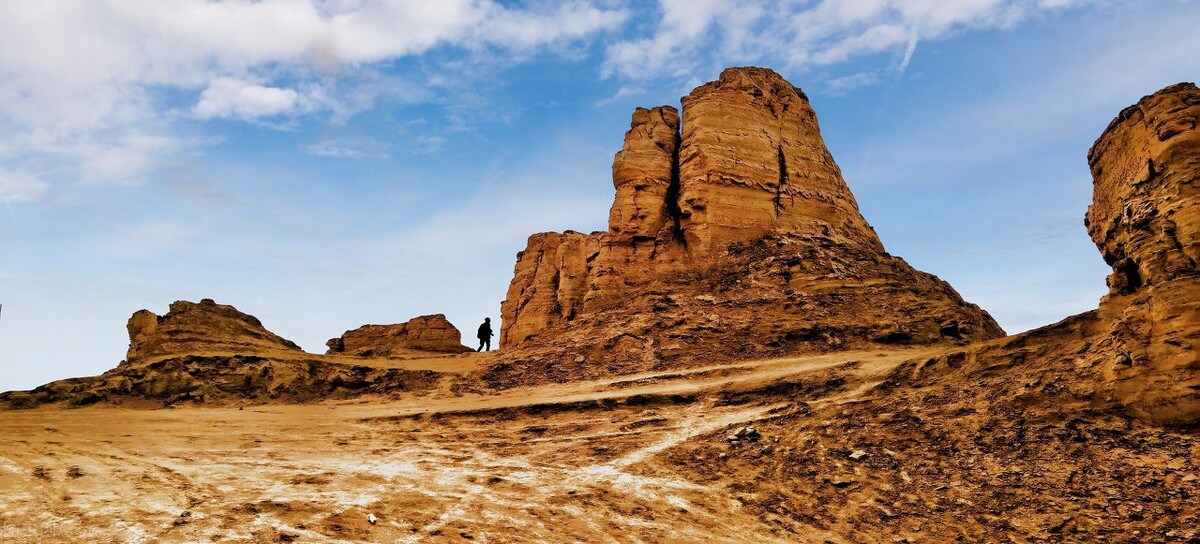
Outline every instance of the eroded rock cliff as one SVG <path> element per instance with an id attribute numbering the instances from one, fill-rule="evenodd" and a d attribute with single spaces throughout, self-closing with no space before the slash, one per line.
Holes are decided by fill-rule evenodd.
<path id="1" fill-rule="evenodd" d="M 884 252 L 877 235 L 863 217 L 822 139 L 815 115 L 805 94 L 771 70 L 759 68 L 731 68 L 682 99 L 683 122 L 674 108 L 637 109 L 613 165 L 615 195 L 607 232 L 587 235 L 575 232 L 535 234 L 518 257 L 514 277 L 502 307 L 501 345 L 560 360 L 603 358 L 623 371 L 688 354 L 759 354 L 846 348 L 868 343 L 957 343 L 1003 336 L 1003 331 L 987 313 L 962 299 L 949 285 Z"/>
<path id="2" fill-rule="evenodd" d="M 1200 90 L 1192 83 L 1180 83 L 1146 97 L 1120 113 L 1094 145 L 1088 156 L 1095 184 L 1093 202 L 1085 216 L 1089 233 L 1113 271 L 1109 278 L 1110 294 L 1101 302 L 1100 313 L 1110 324 L 1108 335 L 1098 346 L 1106 351 L 1105 374 L 1113 395 L 1137 415 L 1160 422 L 1200 421 L 1200 209 Z"/>

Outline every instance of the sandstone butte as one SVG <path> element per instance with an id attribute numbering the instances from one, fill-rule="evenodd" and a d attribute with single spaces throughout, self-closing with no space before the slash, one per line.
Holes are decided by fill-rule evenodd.
<path id="1" fill-rule="evenodd" d="M 475 351 L 461 343 L 461 332 L 449 322 L 443 314 L 434 314 L 414 318 L 404 323 L 389 325 L 367 325 L 345 332 L 342 336 L 329 340 L 326 345 L 329 349 L 326 354 L 336 354 L 341 353 L 363 357 L 384 357 L 409 353 L 416 351 L 447 353 L 462 353 Z"/>
<path id="2" fill-rule="evenodd" d="M 900 258 L 887 254 L 874 230 L 865 220 L 821 136 L 816 116 L 805 94 L 769 68 L 732 68 L 682 98 L 683 116 L 671 106 L 636 110 L 612 168 L 616 196 L 609 215 L 609 231 L 589 235 L 576 232 L 534 234 L 517 258 L 514 276 L 502 306 L 500 345 L 518 359 L 570 361 L 581 358 L 608 362 L 607 371 L 631 370 L 655 363 L 683 359 L 753 356 L 848 349 L 876 344 L 961 344 L 1004 336 L 1004 332 L 986 312 L 966 301 L 945 281 L 914 269 Z"/>

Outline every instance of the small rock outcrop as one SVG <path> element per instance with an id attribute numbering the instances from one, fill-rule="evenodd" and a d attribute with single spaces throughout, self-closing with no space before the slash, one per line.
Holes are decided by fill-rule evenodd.
<path id="1" fill-rule="evenodd" d="M 171 304 L 167 313 L 160 316 L 148 310 L 141 310 L 133 314 L 127 324 L 130 341 L 126 359 L 122 364 L 132 364 L 176 355 L 224 353 L 241 354 L 255 354 L 280 350 L 302 352 L 299 346 L 267 330 L 257 318 L 239 311 L 232 306 L 217 304 L 211 299 L 204 299 L 197 303 L 179 300 Z"/>
<path id="2" fill-rule="evenodd" d="M 1003 331 L 987 313 L 962 299 L 948 284 L 884 252 L 880 240 L 862 215 L 822 139 L 815 115 L 805 94 L 770 69 L 731 68 L 682 99 L 683 117 L 671 106 L 635 110 L 625 142 L 613 160 L 614 199 L 607 232 L 588 234 L 573 232 L 533 234 L 517 259 L 513 279 L 502 307 L 501 347 L 568 361 L 581 354 L 613 362 L 620 371 L 690 354 L 746 356 L 848 348 L 864 344 L 960 343 L 1003 336 Z"/>
<path id="3" fill-rule="evenodd" d="M 419 351 L 443 353 L 462 353 L 474 350 L 461 344 L 461 332 L 449 322 L 442 313 L 417 317 L 403 323 L 388 325 L 367 325 L 345 332 L 342 336 L 329 340 L 326 344 L 329 349 L 326 354 L 345 354 L 363 357 L 387 357 Z"/>
<path id="4" fill-rule="evenodd" d="M 1108 354 L 1105 369 L 1113 394 L 1136 415 L 1162 423 L 1200 421 L 1200 210 L 1200 90 L 1192 83 L 1179 83 L 1144 98 L 1119 114 L 1095 143 L 1088 157 L 1094 181 L 1094 197 L 1085 219 L 1087 230 L 1113 271 L 1108 280 L 1110 292 L 1100 304 L 1100 313 L 1111 325 L 1107 336 L 1099 346 Z"/>

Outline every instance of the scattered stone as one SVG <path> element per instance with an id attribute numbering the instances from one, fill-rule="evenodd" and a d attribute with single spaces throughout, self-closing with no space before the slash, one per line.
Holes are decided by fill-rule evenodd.
<path id="1" fill-rule="evenodd" d="M 845 488 L 850 486 L 855 483 L 854 479 L 848 476 L 834 476 L 826 479 L 829 483 L 835 487 L 840 488 Z"/>
<path id="2" fill-rule="evenodd" d="M 85 475 L 79 466 L 73 465 L 68 468 L 67 475 L 72 478 L 79 478 Z"/>
<path id="3" fill-rule="evenodd" d="M 369 523 L 373 525 L 376 524 L 376 523 L 378 519 L 373 513 L 369 513 L 367 519 Z"/>
<path id="4" fill-rule="evenodd" d="M 868 453 L 862 450 L 854 450 L 848 457 L 853 460 L 857 461 L 862 459 L 868 456 Z"/>

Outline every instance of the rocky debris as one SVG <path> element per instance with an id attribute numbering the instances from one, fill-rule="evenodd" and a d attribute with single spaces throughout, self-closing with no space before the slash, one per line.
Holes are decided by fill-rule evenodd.
<path id="1" fill-rule="evenodd" d="M 654 364 L 846 349 L 877 344 L 958 344 L 1003 336 L 1003 331 L 987 313 L 965 301 L 948 284 L 884 252 L 879 239 L 863 217 L 822 140 L 816 118 L 804 94 L 773 71 L 759 68 L 730 68 L 683 99 L 684 125 L 680 134 L 679 113 L 669 106 L 636 110 L 622 148 L 612 163 L 615 195 L 607 232 L 588 234 L 574 232 L 533 234 L 518 258 L 502 310 L 501 345 L 531 380 L 542 379 L 545 364 L 569 364 L 568 351 L 608 363 L 608 367 L 585 365 L 584 374 L 638 371 Z"/>
<path id="2" fill-rule="evenodd" d="M 1089 312 L 1028 333 L 902 364 L 878 387 L 851 402 L 807 402 L 753 425 L 764 435 L 780 438 L 771 457 L 722 446 L 728 431 L 698 438 L 664 453 L 674 467 L 657 469 L 661 473 L 684 474 L 696 482 L 721 481 L 752 482 L 741 489 L 755 497 L 742 506 L 762 518 L 779 519 L 780 530 L 804 534 L 816 527 L 846 542 L 1095 542 L 1189 542 L 1200 521 L 1200 437 L 1192 425 L 1163 426 L 1130 417 L 1125 406 L 1104 397 L 1101 354 L 1091 354 L 1107 334 L 1107 324 L 1099 312 Z M 721 463 L 698 461 L 716 457 Z"/>
<path id="3" fill-rule="evenodd" d="M 761 438 L 761 435 L 757 429 L 752 425 L 748 425 L 738 429 L 738 430 L 727 435 L 726 441 L 731 442 L 740 442 L 738 441 L 755 442 Z"/>
<path id="4" fill-rule="evenodd" d="M 461 343 L 461 332 L 442 314 L 434 314 L 414 318 L 404 323 L 388 325 L 367 325 L 345 332 L 342 336 L 329 340 L 326 345 L 330 348 L 326 354 L 336 354 L 341 353 L 363 357 L 385 357 L 410 353 L 414 350 L 441 353 L 463 353 L 474 351 Z"/>
<path id="5" fill-rule="evenodd" d="M 851 453 L 848 456 L 849 459 L 857 461 L 861 460 L 868 456 L 867 452 L 860 450 L 856 450 Z"/>
<path id="6" fill-rule="evenodd" d="M 168 313 L 160 316 L 148 310 L 139 310 L 132 315 L 126 326 L 131 340 L 124 364 L 135 364 L 184 354 L 220 352 L 234 354 L 254 354 L 271 351 L 303 352 L 296 344 L 267 330 L 257 318 L 239 311 L 232 306 L 217 304 L 211 299 L 204 299 L 199 302 L 177 301 L 170 305 Z"/>
<path id="7" fill-rule="evenodd" d="M 1088 157 L 1094 180 L 1094 197 L 1085 220 L 1089 233 L 1113 271 L 1109 278 L 1110 294 L 1101 302 L 1100 313 L 1109 326 L 1106 337 L 1097 340 L 1095 352 L 1102 353 L 1106 391 L 1138 416 L 1162 423 L 1200 422 L 1200 290 L 1200 119 L 1200 89 L 1188 82 L 1167 87 L 1122 111 L 1097 140 Z"/>

